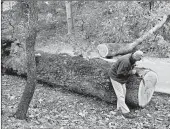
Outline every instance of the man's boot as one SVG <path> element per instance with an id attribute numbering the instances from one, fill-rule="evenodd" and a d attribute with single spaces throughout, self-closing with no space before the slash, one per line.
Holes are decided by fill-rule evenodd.
<path id="1" fill-rule="evenodd" d="M 129 112 L 130 113 L 123 113 L 122 115 L 126 118 L 133 119 L 137 117 L 137 116 Z"/>

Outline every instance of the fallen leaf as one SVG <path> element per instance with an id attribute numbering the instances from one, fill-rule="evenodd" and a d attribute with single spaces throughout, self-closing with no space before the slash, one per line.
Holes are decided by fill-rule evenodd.
<path id="1" fill-rule="evenodd" d="M 108 122 L 109 120 L 109 118 L 105 118 L 105 121 Z"/>
<path id="2" fill-rule="evenodd" d="M 79 114 L 81 117 L 85 117 L 86 116 L 88 112 L 87 112 L 84 110 L 83 112 L 79 112 Z"/>
<path id="3" fill-rule="evenodd" d="M 111 116 L 112 115 L 116 115 L 117 112 L 115 111 L 110 111 Z"/>
<path id="4" fill-rule="evenodd" d="M 168 117 L 168 121 L 170 121 L 170 114 L 168 114 L 167 117 Z"/>
<path id="5" fill-rule="evenodd" d="M 148 125 L 144 124 L 143 126 L 144 128 L 148 128 L 151 127 L 147 124 Z"/>
<path id="6" fill-rule="evenodd" d="M 116 128 L 117 127 L 116 123 L 111 122 L 107 125 L 109 125 L 109 128 Z"/>
<path id="7" fill-rule="evenodd" d="M 11 97 L 8 99 L 13 100 L 15 99 L 15 96 L 9 96 Z"/>
<path id="8" fill-rule="evenodd" d="M 149 114 L 146 115 L 151 118 L 152 116 Z"/>
<path id="9" fill-rule="evenodd" d="M 38 106 L 39 105 L 35 104 L 34 103 L 33 108 L 37 108 Z"/>
<path id="10" fill-rule="evenodd" d="M 161 118 L 155 118 L 159 121 L 163 121 L 163 119 Z"/>
<path id="11" fill-rule="evenodd" d="M 44 99 L 41 99 L 37 100 L 41 103 L 43 100 Z"/>

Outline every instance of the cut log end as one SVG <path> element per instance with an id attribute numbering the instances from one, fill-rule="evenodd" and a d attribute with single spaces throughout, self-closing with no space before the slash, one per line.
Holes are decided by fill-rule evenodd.
<path id="1" fill-rule="evenodd" d="M 155 88 L 157 81 L 157 74 L 153 71 L 148 69 L 142 68 L 136 68 L 140 71 L 139 72 L 141 76 L 142 74 L 143 78 L 141 78 L 135 75 L 130 76 L 126 84 L 127 89 L 126 96 L 126 103 L 130 105 L 130 106 L 137 107 L 145 107 L 150 101 L 152 97 L 155 90 Z"/>
<path id="2" fill-rule="evenodd" d="M 158 79 L 157 78 L 157 74 L 155 72 L 151 71 L 147 73 L 141 81 L 139 87 L 138 98 L 139 106 L 141 107 L 145 107 L 150 101 L 152 97 L 155 90 L 155 87 Z"/>
<path id="3" fill-rule="evenodd" d="M 101 44 L 97 46 L 97 48 L 98 52 L 101 57 L 106 57 L 107 56 L 109 51 L 107 46 L 105 44 Z"/>

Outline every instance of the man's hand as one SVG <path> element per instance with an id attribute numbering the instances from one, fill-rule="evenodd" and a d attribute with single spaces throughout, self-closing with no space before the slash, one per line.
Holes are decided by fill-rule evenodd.
<path id="1" fill-rule="evenodd" d="M 144 77 L 142 73 L 137 70 L 136 69 L 136 74 L 139 78 L 143 78 Z"/>
<path id="2" fill-rule="evenodd" d="M 141 78 L 143 78 L 143 75 L 138 73 L 137 71 L 136 74 L 136 75 Z"/>
<path id="3" fill-rule="evenodd" d="M 135 73 L 136 75 L 136 70 L 132 69 L 134 70 L 130 70 L 129 73 L 130 74 L 134 75 Z"/>
<path id="4" fill-rule="evenodd" d="M 136 74 L 136 70 L 132 70 L 132 74 Z"/>

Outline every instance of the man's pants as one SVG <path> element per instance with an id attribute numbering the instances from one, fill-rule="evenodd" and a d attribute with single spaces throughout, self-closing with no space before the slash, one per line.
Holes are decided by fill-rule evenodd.
<path id="1" fill-rule="evenodd" d="M 126 90 L 125 84 L 122 84 L 112 79 L 111 78 L 111 82 L 117 97 L 117 110 L 121 109 L 122 113 L 127 113 L 131 111 L 129 109 L 125 102 Z"/>

